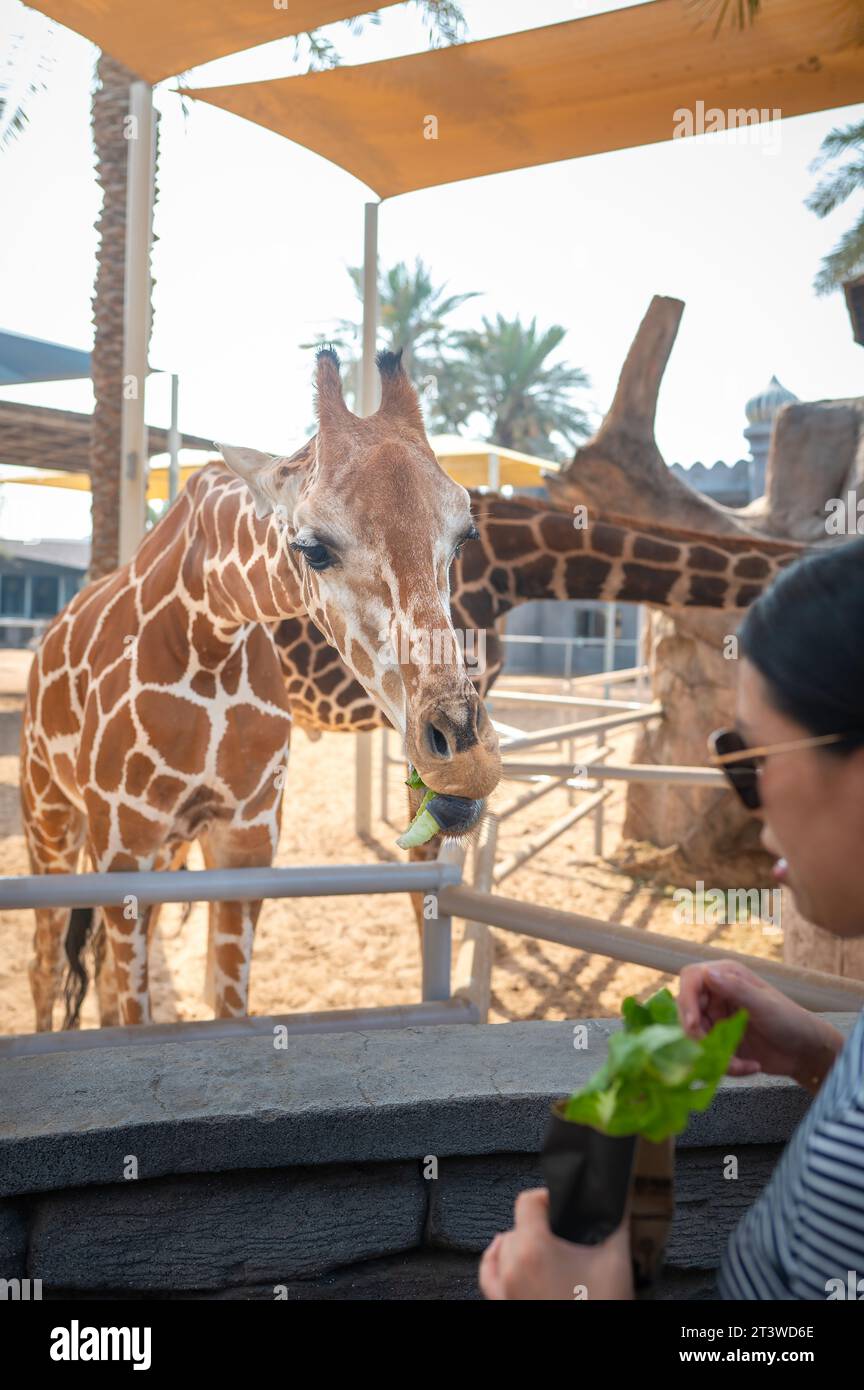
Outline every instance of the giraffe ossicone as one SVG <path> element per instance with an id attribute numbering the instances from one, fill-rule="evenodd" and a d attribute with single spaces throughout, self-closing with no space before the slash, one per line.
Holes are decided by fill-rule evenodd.
<path id="1" fill-rule="evenodd" d="M 437 664 L 412 655 L 392 669 L 379 660 L 377 639 L 381 626 L 452 631 L 448 579 L 451 555 L 472 528 L 469 495 L 440 468 L 427 439 L 417 398 L 396 354 L 379 354 L 382 404 L 370 418 L 355 417 L 343 400 L 338 358 L 327 350 L 318 354 L 316 370 L 318 433 L 288 459 L 226 446 L 225 463 L 202 468 L 147 537 L 129 563 L 81 591 L 47 628 L 34 659 L 24 708 L 21 803 L 33 872 L 74 872 L 83 849 L 99 871 L 162 869 L 174 864 L 191 839 L 200 839 L 208 867 L 271 864 L 278 837 L 291 710 L 271 629 L 283 618 L 308 615 L 333 644 L 345 666 L 404 736 L 406 756 L 438 796 L 480 808 L 501 777 L 497 736 L 460 661 Z M 141 1023 L 150 1020 L 146 906 L 130 920 L 121 906 L 103 909 L 117 1005 L 108 1000 L 102 1020 Z M 261 903 L 214 904 L 215 1007 L 218 1017 L 246 1013 L 253 932 Z M 31 978 L 39 1030 L 50 1029 L 69 911 L 39 910 Z M 457 820 L 447 833 L 465 834 L 472 826 Z"/>

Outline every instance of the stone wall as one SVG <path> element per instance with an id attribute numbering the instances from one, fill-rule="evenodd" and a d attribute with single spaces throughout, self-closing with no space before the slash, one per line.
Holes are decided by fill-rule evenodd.
<path id="1" fill-rule="evenodd" d="M 0 1068 L 0 1279 L 41 1279 L 44 1297 L 240 1299 L 476 1299 L 476 1260 L 494 1233 L 509 1226 L 515 1195 L 541 1181 L 537 1157 L 551 1101 L 585 1082 L 604 1057 L 612 1020 L 585 1022 L 585 1047 L 574 1047 L 574 1023 L 528 1023 L 288 1036 L 280 1048 L 267 1036 L 200 1042 L 140 1042 L 128 1045 L 9 1057 Z M 658 1298 L 711 1298 L 717 1265 L 728 1233 L 764 1185 L 809 1100 L 792 1082 L 759 1077 L 724 1082 L 708 1114 L 697 1116 L 678 1144 L 676 1218 Z M 738 1160 L 738 1180 L 724 1178 L 730 1154 Z M 853 1015 L 830 1015 L 847 1032 Z"/>

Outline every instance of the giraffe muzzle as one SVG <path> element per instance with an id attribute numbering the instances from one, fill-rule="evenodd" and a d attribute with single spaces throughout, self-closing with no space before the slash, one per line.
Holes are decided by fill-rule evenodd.
<path id="1" fill-rule="evenodd" d="M 473 800 L 461 797 L 442 795 L 436 795 L 427 804 L 426 809 L 439 826 L 442 834 L 455 837 L 466 834 L 476 826 L 482 816 L 485 804 L 484 800 Z"/>

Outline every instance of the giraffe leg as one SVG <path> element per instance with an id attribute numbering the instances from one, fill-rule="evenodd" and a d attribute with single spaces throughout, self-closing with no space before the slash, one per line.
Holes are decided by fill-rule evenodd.
<path id="1" fill-rule="evenodd" d="M 151 908 L 140 908 L 137 914 L 127 906 L 112 906 L 102 909 L 107 937 L 107 950 L 113 962 L 116 993 L 116 1012 L 122 1025 L 146 1024 L 152 1022 L 148 975 L 148 931 Z"/>
<path id="2" fill-rule="evenodd" d="M 71 913 L 66 909 L 35 909 L 34 953 L 29 968 L 29 977 L 35 1012 L 36 1032 L 51 1031 L 53 1024 L 53 1006 L 61 988 L 62 970 L 62 948 Z"/>
<path id="3" fill-rule="evenodd" d="M 248 992 L 254 934 L 261 907 L 260 900 L 210 904 L 208 955 L 208 969 L 212 966 L 212 998 L 215 1018 L 245 1016 L 248 1012 Z M 272 863 L 274 844 L 269 827 L 262 826 L 236 834 L 229 828 L 214 826 L 201 843 L 207 867 L 266 867 Z"/>
<path id="4" fill-rule="evenodd" d="M 162 904 L 141 907 L 128 897 L 122 905 L 102 909 L 102 918 L 94 935 L 100 1017 L 102 1026 L 144 1024 L 152 1021 L 149 987 L 149 946 Z M 163 871 L 184 862 L 187 850 L 168 842 L 159 846 L 142 861 L 123 862 L 117 858 L 110 863 L 94 865 L 103 871 L 126 869 Z"/>
<path id="5" fill-rule="evenodd" d="M 84 832 L 84 817 L 68 800 L 40 761 L 41 775 L 33 776 L 36 759 L 26 748 L 22 760 L 22 807 L 25 835 L 31 868 L 34 874 L 74 873 L 77 869 Z M 71 916 L 69 908 L 35 908 L 34 952 L 29 968 L 29 980 L 34 1003 L 36 1031 L 51 1031 L 53 1023 L 53 1006 L 61 988 L 63 965 L 63 947 Z M 38 796 L 32 789 L 38 785 Z"/>

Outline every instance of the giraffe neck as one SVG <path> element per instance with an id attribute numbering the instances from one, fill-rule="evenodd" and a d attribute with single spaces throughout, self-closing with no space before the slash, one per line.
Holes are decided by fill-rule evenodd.
<path id="1" fill-rule="evenodd" d="M 257 519 L 249 489 L 220 465 L 205 468 L 190 482 L 178 500 L 140 546 L 130 566 L 130 577 L 142 585 L 142 605 L 145 614 L 155 606 L 176 606 L 178 622 L 185 625 L 191 612 L 187 638 L 211 666 L 228 657 L 249 625 L 273 623 L 290 614 L 304 612 L 299 574 L 276 515 Z"/>
<path id="2" fill-rule="evenodd" d="M 746 607 L 782 568 L 800 553 L 800 547 L 746 537 L 713 537 L 620 519 L 587 519 L 534 499 L 506 499 L 484 495 L 474 505 L 483 546 L 464 550 L 454 597 L 464 602 L 477 626 L 489 626 L 517 605 L 537 599 L 574 599 L 647 603 L 665 607 L 699 606 L 725 610 Z"/>

